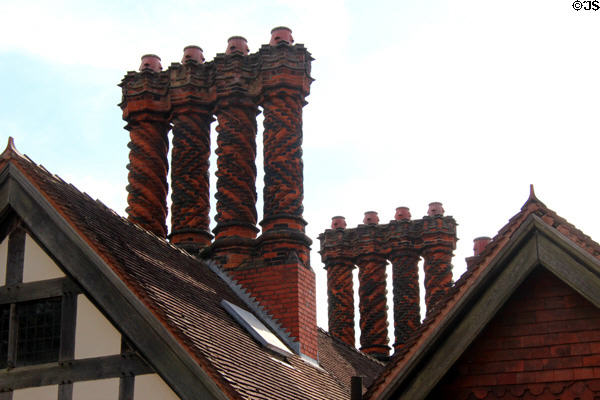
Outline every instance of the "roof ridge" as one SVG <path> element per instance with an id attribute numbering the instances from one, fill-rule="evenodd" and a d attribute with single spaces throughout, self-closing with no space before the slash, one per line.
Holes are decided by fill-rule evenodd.
<path id="1" fill-rule="evenodd" d="M 250 296 L 249 292 L 239 283 L 235 280 L 213 260 L 207 259 L 209 260 L 203 260 L 206 264 L 220 279 L 224 281 L 245 305 L 266 325 L 289 347 L 298 355 L 301 355 L 300 350 L 300 344 L 294 341 L 292 336 L 283 330 L 282 325 L 266 311 L 265 307 L 261 305 L 255 298 Z"/>

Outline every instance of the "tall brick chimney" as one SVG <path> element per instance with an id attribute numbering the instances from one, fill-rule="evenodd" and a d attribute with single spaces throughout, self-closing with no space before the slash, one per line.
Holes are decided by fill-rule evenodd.
<path id="1" fill-rule="evenodd" d="M 129 72 L 123 81 L 123 114 L 132 138 L 129 170 L 129 219 L 165 238 L 167 152 L 167 133 L 173 123 L 172 184 L 172 224 L 169 238 L 175 244 L 203 257 L 211 258 L 244 287 L 299 343 L 301 354 L 317 360 L 317 340 L 315 275 L 309 259 L 311 241 L 306 235 L 303 214 L 302 110 L 311 85 L 310 69 L 312 58 L 303 45 L 294 45 L 290 28 L 279 27 L 272 30 L 270 45 L 263 45 L 257 53 L 250 54 L 246 40 L 240 36 L 230 37 L 225 53 L 217 55 L 213 61 L 205 62 L 202 49 L 196 46 L 185 47 L 182 63 L 174 63 L 163 73 L 157 56 L 144 56 L 140 73 Z M 264 210 L 261 236 L 257 238 L 256 143 L 258 106 L 264 108 L 264 157 L 265 167 Z M 209 189 L 210 125 L 217 117 L 217 193 L 215 238 L 209 233 Z"/>
<path id="2" fill-rule="evenodd" d="M 327 274 L 328 315 L 329 333 L 334 337 L 349 345 L 354 347 L 355 343 L 354 300 L 353 277 L 352 272 L 355 267 L 353 260 L 352 250 L 344 242 L 344 231 L 346 227 L 345 217 L 340 216 L 332 217 L 332 223 L 326 246 L 320 250 Z"/>
<path id="3" fill-rule="evenodd" d="M 210 124 L 214 120 L 212 116 L 213 102 L 211 90 L 211 68 L 204 65 L 204 58 L 201 47 L 195 46 L 186 46 L 181 64 L 174 64 L 169 68 L 170 78 L 171 120 L 173 124 L 173 138 L 171 180 L 172 189 L 171 224 L 170 238 L 173 243 L 195 254 L 210 244 L 212 237 L 209 228 L 210 223 L 209 172 L 210 142 Z"/>
<path id="4" fill-rule="evenodd" d="M 120 106 L 123 111 L 123 118 L 127 123 L 126 128 L 130 133 L 128 175 L 128 219 L 161 237 L 166 237 L 167 231 L 166 223 L 167 207 L 166 203 L 168 162 L 167 164 L 168 140 L 167 136 L 170 126 L 168 119 L 169 104 L 167 95 L 169 83 L 167 73 L 163 72 L 159 57 L 155 55 L 144 55 L 139 73 L 129 72 L 121 83 L 123 98 Z"/>
<path id="5" fill-rule="evenodd" d="M 419 252 L 413 236 L 413 226 L 409 209 L 405 207 L 397 207 L 395 216 L 395 220 L 389 223 L 393 233 L 390 237 L 390 244 L 389 259 L 392 265 L 394 318 L 394 332 L 395 336 L 394 349 L 399 350 L 413 332 L 419 327 L 421 318 L 420 314 L 419 277 L 418 266 L 419 258 Z"/>
<path id="6" fill-rule="evenodd" d="M 434 202 L 429 204 L 428 215 L 423 218 L 422 249 L 422 254 L 424 258 L 424 272 L 425 300 L 427 308 L 427 313 L 431 312 L 436 304 L 452 285 L 452 266 L 451 262 L 454 250 L 456 246 L 456 224 L 453 219 L 444 218 L 444 210 L 442 204 L 438 202 Z"/>
<path id="7" fill-rule="evenodd" d="M 365 213 L 363 224 L 357 227 L 357 252 L 356 263 L 358 267 L 359 288 L 360 334 L 361 351 L 385 360 L 389 354 L 388 337 L 386 273 L 387 260 L 381 245 L 381 229 L 378 229 L 379 218 L 376 212 L 371 211 Z"/>

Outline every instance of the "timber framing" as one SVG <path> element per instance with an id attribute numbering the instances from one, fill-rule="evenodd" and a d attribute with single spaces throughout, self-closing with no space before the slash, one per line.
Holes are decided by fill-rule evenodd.
<path id="1" fill-rule="evenodd" d="M 140 357 L 134 353 L 118 355 L 84 359 L 16 368 L 0 371 L 0 391 L 5 392 L 24 388 L 59 384 L 64 383 L 73 383 L 83 381 L 116 378 L 126 375 L 132 376 L 153 373 L 153 369 Z"/>
<path id="2" fill-rule="evenodd" d="M 40 245 L 48 251 L 69 276 L 73 277 L 90 299 L 105 315 L 136 347 L 153 368 L 182 399 L 212 398 L 223 399 L 228 398 L 219 386 L 162 323 L 116 274 L 111 268 L 65 219 L 45 197 L 14 164 L 8 163 L 0 174 L 0 216 L 5 217 L 10 216 L 12 210 L 22 220 L 27 230 Z"/>
<path id="3" fill-rule="evenodd" d="M 75 295 L 81 293 L 80 288 L 70 278 L 56 278 L 47 280 L 28 283 L 19 283 L 0 287 L 0 304 L 4 304 L 21 302 L 41 299 L 45 298 L 62 296 L 67 293 Z"/>
<path id="4" fill-rule="evenodd" d="M 538 217 L 532 214 L 523 223 L 511 239 L 458 301 L 427 339 L 418 353 L 406 361 L 400 373 L 390 384 L 378 399 L 425 399 L 447 372 L 497 313 L 524 280 L 537 268 L 542 267 L 548 270 L 597 307 L 600 307 L 600 261 L 593 257 L 555 229 L 544 222 Z"/>

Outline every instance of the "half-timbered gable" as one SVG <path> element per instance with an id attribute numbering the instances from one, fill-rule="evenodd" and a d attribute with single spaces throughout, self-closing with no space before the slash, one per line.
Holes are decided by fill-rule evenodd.
<path id="1" fill-rule="evenodd" d="M 4 260 L 0 296 L 5 324 L 1 325 L 6 363 L 0 370 L 0 397 L 18 399 L 207 399 L 211 398 L 344 399 L 349 396 L 349 376 L 364 375 L 370 382 L 383 365 L 319 331 L 320 365 L 300 354 L 292 339 L 246 292 L 215 265 L 203 262 L 125 219 L 18 153 L 11 143 L 0 159 L 0 257 Z M 31 337 L 35 344 L 20 345 L 21 331 L 20 316 L 34 324 L 36 312 L 44 324 L 43 335 Z M 270 333 L 284 350 L 276 350 L 268 337 L 266 343 L 256 336 L 262 330 Z"/>

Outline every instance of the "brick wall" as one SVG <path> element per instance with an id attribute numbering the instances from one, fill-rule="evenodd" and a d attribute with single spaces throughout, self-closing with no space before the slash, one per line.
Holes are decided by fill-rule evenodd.
<path id="1" fill-rule="evenodd" d="M 529 277 L 462 356 L 430 396 L 431 399 L 596 399 L 600 394 L 600 310 L 545 269 L 540 268 Z"/>

